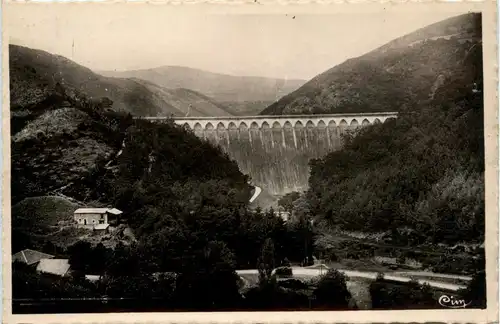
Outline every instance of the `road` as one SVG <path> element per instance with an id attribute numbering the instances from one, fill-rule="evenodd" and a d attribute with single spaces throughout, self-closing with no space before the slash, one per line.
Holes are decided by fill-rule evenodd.
<path id="1" fill-rule="evenodd" d="M 441 282 L 433 280 L 428 280 L 420 279 L 417 281 L 421 284 L 427 284 L 432 287 L 449 291 L 455 291 L 466 288 L 466 285 L 461 285 Z M 294 277 L 301 277 L 310 278 L 314 277 L 319 276 L 326 273 L 327 269 L 316 269 L 296 267 L 292 267 Z M 375 280 L 377 277 L 378 273 L 374 272 L 367 272 L 363 271 L 351 270 L 337 269 L 339 272 L 344 273 L 347 277 L 352 278 L 359 278 Z M 403 276 L 384 274 L 384 279 L 399 282 L 409 282 L 411 278 Z M 237 270 L 238 275 L 249 274 L 258 274 L 258 269 L 250 269 L 246 270 Z"/>
<path id="2" fill-rule="evenodd" d="M 255 190 L 253 196 L 250 198 L 249 203 L 251 203 L 259 196 L 262 191 L 262 189 L 260 187 L 256 186 L 254 186 Z"/>
<path id="3" fill-rule="evenodd" d="M 471 281 L 473 277 L 461 275 L 447 274 L 436 273 L 428 271 L 399 271 L 393 273 L 397 275 L 399 274 L 409 276 L 422 276 L 438 278 L 443 278 L 459 280 L 466 281 Z"/>

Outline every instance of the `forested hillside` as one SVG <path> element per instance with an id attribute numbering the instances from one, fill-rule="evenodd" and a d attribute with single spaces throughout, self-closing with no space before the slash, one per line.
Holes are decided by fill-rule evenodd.
<path id="1" fill-rule="evenodd" d="M 482 77 L 482 46 L 479 40 L 463 44 L 457 40 L 437 40 L 444 45 L 451 43 L 458 50 L 447 54 L 456 56 L 450 60 L 448 73 L 435 85 L 426 100 L 422 97 L 401 107 L 399 117 L 383 124 L 375 125 L 360 130 L 356 136 L 347 136 L 343 150 L 328 155 L 311 163 L 310 189 L 308 193 L 313 213 L 332 227 L 358 231 L 379 232 L 392 228 L 394 233 L 401 232 L 406 244 L 435 243 L 482 242 L 484 238 L 484 141 Z M 468 20 L 476 19 L 477 23 L 471 33 L 477 35 L 481 34 L 479 15 L 469 15 L 461 18 Z M 414 62 L 419 59 L 413 56 L 408 61 Z M 422 64 L 430 59 L 423 55 Z"/>
<path id="2" fill-rule="evenodd" d="M 453 77 L 459 71 L 463 61 L 481 39 L 481 14 L 466 14 L 428 26 L 391 42 L 369 53 L 346 61 L 317 76 L 298 89 L 266 108 L 261 114 L 302 114 L 333 113 L 413 110 L 414 103 L 432 97 L 436 88 Z"/>

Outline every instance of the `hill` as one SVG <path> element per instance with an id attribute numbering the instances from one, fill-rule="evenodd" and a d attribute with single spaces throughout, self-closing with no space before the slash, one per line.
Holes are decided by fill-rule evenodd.
<path id="1" fill-rule="evenodd" d="M 226 107 L 225 109 L 230 112 L 235 116 L 255 116 L 259 115 L 262 111 L 264 109 L 273 103 L 275 101 L 246 101 L 242 102 L 234 101 L 221 101 L 220 103 Z"/>
<path id="2" fill-rule="evenodd" d="M 187 91 L 182 89 L 168 90 L 136 79 L 107 77 L 95 73 L 89 69 L 74 62 L 62 56 L 56 55 L 43 51 L 15 45 L 9 45 L 10 87 L 11 109 L 13 113 L 19 113 L 33 104 L 41 97 L 45 97 L 54 87 L 58 83 L 84 93 L 90 99 L 107 97 L 112 100 L 112 108 L 117 111 L 122 111 L 143 116 L 184 116 L 189 106 L 194 107 L 193 112 L 202 116 L 223 115 L 230 115 L 212 100 L 194 91 Z"/>
<path id="3" fill-rule="evenodd" d="M 32 197 L 26 198 L 13 206 L 12 207 L 13 228 L 21 227 L 25 228 L 30 227 L 32 235 L 33 234 L 46 231 L 46 229 L 40 227 L 48 227 L 55 226 L 59 223 L 71 221 L 73 212 L 80 206 L 64 198 L 55 196 L 41 196 L 39 197 Z"/>
<path id="4" fill-rule="evenodd" d="M 181 88 L 169 89 L 148 81 L 134 78 L 133 80 L 143 85 L 152 92 L 165 100 L 176 109 L 184 114 L 183 116 L 187 115 L 191 117 L 198 116 L 232 116 L 227 110 L 227 107 L 200 93 L 192 90 Z"/>
<path id="5" fill-rule="evenodd" d="M 248 102 L 255 104 L 260 102 L 259 108 L 267 102 L 273 102 L 285 95 L 295 90 L 305 82 L 302 80 L 289 80 L 258 77 L 225 75 L 191 68 L 175 66 L 163 66 L 157 68 L 127 71 L 102 71 L 101 74 L 111 77 L 132 78 L 137 78 L 152 82 L 162 87 L 171 89 L 180 88 L 190 89 L 201 93 L 212 98 L 218 102 L 222 102 L 227 106 L 231 107 L 233 102 L 237 111 L 239 104 Z M 236 114 L 232 111 L 229 112 Z"/>
<path id="6" fill-rule="evenodd" d="M 404 70 L 402 63 L 397 66 L 399 72 L 393 78 L 415 87 L 411 88 L 415 97 L 400 109 L 400 114 L 397 119 L 362 129 L 354 136 L 346 136 L 343 149 L 311 162 L 310 188 L 307 194 L 313 213 L 331 229 L 338 228 L 349 231 L 380 232 L 391 230 L 392 239 L 399 244 L 414 246 L 425 243 L 445 243 L 470 242 L 481 243 L 484 239 L 484 129 L 483 118 L 481 20 L 480 14 L 469 14 L 452 19 L 417 32 L 417 36 L 428 35 L 444 26 L 446 30 L 463 31 L 472 36 L 466 42 L 463 37 L 422 41 L 418 47 L 409 50 L 401 49 L 400 45 L 416 38 L 412 36 L 384 47 L 389 54 L 392 50 L 404 53 L 396 56 L 409 68 Z M 371 93 L 371 83 L 357 88 L 361 99 L 366 91 L 368 98 Z M 388 76 L 386 71 L 379 74 L 368 74 L 367 79 L 380 80 Z M 391 88 L 395 102 L 394 109 L 398 106 L 397 98 L 405 97 Z M 427 78 L 429 82 L 420 89 L 415 86 Z M 422 67 L 417 70 L 407 70 L 416 64 Z M 338 84 L 347 84 L 350 74 Z M 372 108 L 379 109 L 378 101 L 373 101 Z M 372 85 L 381 89 L 378 83 Z"/>
<path id="7" fill-rule="evenodd" d="M 481 39 L 481 32 L 476 27 L 481 16 L 470 14 L 451 18 L 416 31 L 393 41 L 360 57 L 350 59 L 317 76 L 295 91 L 287 95 L 263 110 L 261 114 L 305 114 L 351 112 L 402 111 L 416 102 L 432 97 L 434 90 L 456 73 L 465 58 Z"/>

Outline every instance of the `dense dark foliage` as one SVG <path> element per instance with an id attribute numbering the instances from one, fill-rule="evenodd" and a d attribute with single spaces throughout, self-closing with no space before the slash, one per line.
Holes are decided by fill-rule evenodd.
<path id="1" fill-rule="evenodd" d="M 280 267 L 276 268 L 275 273 L 277 276 L 282 277 L 289 277 L 293 276 L 293 272 L 291 267 L 281 266 L 283 267 Z"/>
<path id="2" fill-rule="evenodd" d="M 482 270 L 476 273 L 466 289 L 460 292 L 460 295 L 466 303 L 470 303 L 468 307 L 475 308 L 479 308 L 484 309 L 487 307 L 486 298 L 486 292 L 487 294 L 486 285 L 486 271 Z"/>
<path id="3" fill-rule="evenodd" d="M 278 205 L 282 207 L 283 207 L 284 210 L 288 212 L 292 212 L 294 208 L 294 202 L 300 197 L 300 193 L 295 191 L 294 192 L 288 193 L 286 194 L 278 200 Z"/>
<path id="4" fill-rule="evenodd" d="M 347 309 L 351 298 L 351 294 L 347 289 L 346 280 L 347 280 L 345 275 L 334 269 L 330 269 L 325 275 L 321 277 L 314 292 L 315 304 L 319 307 L 326 309 Z M 333 295 L 332 292 L 336 292 Z"/>
<path id="5" fill-rule="evenodd" d="M 130 246 L 119 245 L 114 249 L 108 249 L 100 245 L 92 247 L 84 243 L 77 243 L 67 251 L 72 269 L 72 276 L 65 278 L 37 273 L 34 268 L 21 264 L 14 264 L 13 271 L 14 307 L 18 307 L 21 300 L 28 300 L 33 304 L 26 304 L 23 309 L 34 309 L 48 307 L 58 312 L 65 312 L 75 308 L 81 311 L 111 310 L 115 307 L 138 311 L 145 310 L 217 310 L 232 309 L 251 310 L 304 309 L 348 309 L 351 296 L 347 289 L 345 277 L 336 271 L 330 271 L 316 283 L 308 283 L 295 279 L 279 281 L 273 271 L 272 265 L 275 261 L 274 243 L 268 238 L 261 248 L 259 260 L 263 266 L 258 286 L 247 286 L 235 273 L 234 255 L 223 242 L 211 241 L 205 248 L 188 254 L 183 262 L 183 268 L 177 272 L 156 272 L 150 268 L 151 262 L 149 253 L 139 244 Z M 84 279 L 84 273 L 100 274 L 101 280 L 94 282 Z M 49 298 L 73 298 L 73 302 L 58 302 L 54 306 L 50 302 Z M 104 305 L 104 296 L 108 301 Z"/>
<path id="6" fill-rule="evenodd" d="M 382 276 L 370 284 L 370 292 L 372 300 L 372 305 L 373 309 L 384 309 L 388 310 L 407 309 L 415 309 L 436 308 L 437 302 L 430 287 L 426 285 L 421 285 L 417 282 L 413 281 L 407 284 L 394 283 L 385 281 Z"/>

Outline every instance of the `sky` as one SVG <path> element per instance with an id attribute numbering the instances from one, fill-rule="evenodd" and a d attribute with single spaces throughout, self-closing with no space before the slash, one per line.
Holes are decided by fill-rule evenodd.
<path id="1" fill-rule="evenodd" d="M 137 4 L 119 7 L 111 5 L 53 4 L 31 6 L 23 4 L 9 6 L 6 19 L 8 34 L 11 43 L 39 49 L 64 56 L 95 71 L 104 70 L 126 70 L 152 68 L 165 65 L 184 66 L 233 75 L 259 76 L 306 80 L 350 58 L 359 56 L 396 38 L 428 25 L 461 14 L 448 11 L 429 11 L 403 14 L 394 10 L 376 14 L 372 12 L 303 13 L 281 10 L 265 14 L 261 11 L 243 14 L 223 14 L 217 11 L 204 11 L 164 6 Z"/>

